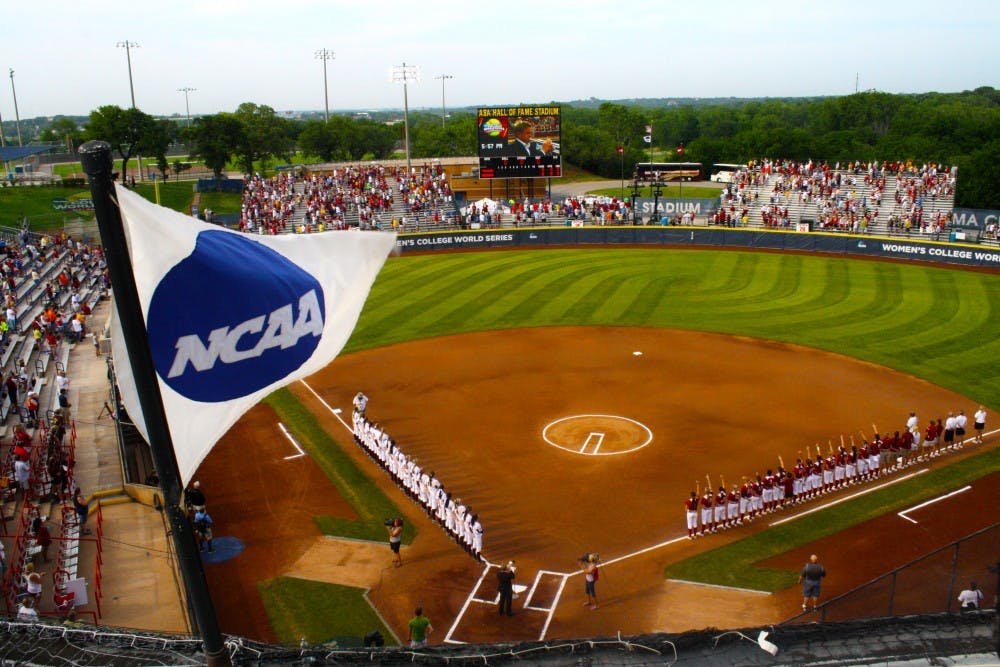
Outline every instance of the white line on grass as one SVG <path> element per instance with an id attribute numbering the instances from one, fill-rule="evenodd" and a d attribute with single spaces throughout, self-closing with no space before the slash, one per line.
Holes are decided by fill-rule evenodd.
<path id="1" fill-rule="evenodd" d="M 768 525 L 772 527 L 779 525 L 801 518 L 810 514 L 836 505 L 841 503 L 889 486 L 924 473 L 930 470 L 925 468 L 889 481 L 883 484 L 877 485 L 838 499 L 771 523 Z"/>
<path id="2" fill-rule="evenodd" d="M 728 586 L 696 581 L 672 579 L 666 579 L 667 582 L 689 585 L 713 588 L 738 592 L 762 595 L 771 595 L 771 592 L 737 587 Z"/>
<path id="3" fill-rule="evenodd" d="M 907 516 L 907 513 L 911 512 L 958 494 L 971 489 L 971 485 L 967 485 L 967 486 L 936 498 L 927 501 L 918 505 L 896 513 L 897 515 L 915 524 L 919 522 Z"/>
<path id="4" fill-rule="evenodd" d="M 282 422 L 278 422 L 278 426 L 284 435 L 298 452 L 298 454 L 282 457 L 286 460 L 299 458 L 305 456 L 306 454 Z"/>

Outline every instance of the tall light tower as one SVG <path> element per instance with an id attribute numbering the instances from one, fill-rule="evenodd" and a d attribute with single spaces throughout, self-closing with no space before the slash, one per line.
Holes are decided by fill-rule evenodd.
<path id="1" fill-rule="evenodd" d="M 197 89 L 192 87 L 183 87 L 176 90 L 179 92 L 183 92 L 185 97 L 186 115 L 188 127 L 192 126 L 191 125 L 191 120 L 189 104 L 189 93 L 197 91 Z"/>
<path id="2" fill-rule="evenodd" d="M 446 117 L 445 94 L 445 81 L 454 78 L 452 75 L 442 74 L 433 78 L 440 79 L 442 84 L 442 127 L 445 128 Z"/>
<path id="3" fill-rule="evenodd" d="M 124 48 L 126 51 L 128 67 L 130 91 L 131 95 L 131 104 L 132 108 L 136 108 L 131 62 L 130 53 L 131 49 L 141 46 L 137 43 L 126 40 L 124 41 L 117 42 L 116 46 L 120 48 Z"/>
<path id="4" fill-rule="evenodd" d="M 18 144 L 19 146 L 23 146 L 20 124 L 19 119 L 19 115 L 14 78 L 14 70 L 11 68 L 9 72 L 15 109 L 15 115 Z"/>
<path id="5" fill-rule="evenodd" d="M 402 82 L 404 90 L 404 139 L 407 168 L 408 174 L 411 170 L 410 151 L 409 129 L 408 120 L 408 98 L 407 87 L 409 81 L 419 81 L 419 71 L 417 66 L 407 66 L 404 61 L 404 64 L 392 67 L 392 78 L 393 82 Z"/>
<path id="6" fill-rule="evenodd" d="M 322 60 L 323 64 L 324 89 L 325 111 L 324 118 L 325 122 L 329 122 L 329 105 L 328 90 L 327 67 L 327 61 L 334 59 L 335 53 L 324 48 L 319 50 L 315 51 L 315 58 Z"/>

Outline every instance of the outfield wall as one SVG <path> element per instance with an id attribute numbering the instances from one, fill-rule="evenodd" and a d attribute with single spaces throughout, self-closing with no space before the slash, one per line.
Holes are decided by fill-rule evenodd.
<path id="1" fill-rule="evenodd" d="M 399 234 L 396 245 L 401 252 L 494 248 L 523 248 L 577 245 L 618 245 L 716 247 L 800 251 L 869 257 L 914 260 L 941 264 L 1000 268 L 1000 249 L 971 245 L 896 238 L 848 235 L 811 232 L 749 230 L 728 228 L 630 226 L 626 227 L 581 227 L 529 228 Z"/>

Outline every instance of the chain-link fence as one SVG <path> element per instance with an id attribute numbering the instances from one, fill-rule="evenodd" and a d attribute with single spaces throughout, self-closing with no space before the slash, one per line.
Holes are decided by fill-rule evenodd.
<path id="1" fill-rule="evenodd" d="M 957 612 L 961 609 L 957 599 L 960 592 L 975 581 L 984 592 L 983 606 L 993 607 L 996 603 L 995 592 L 998 574 L 996 570 L 1000 556 L 1000 522 L 994 524 L 891 571 L 822 604 L 817 611 L 799 614 L 783 623 L 808 623 L 907 615 Z"/>

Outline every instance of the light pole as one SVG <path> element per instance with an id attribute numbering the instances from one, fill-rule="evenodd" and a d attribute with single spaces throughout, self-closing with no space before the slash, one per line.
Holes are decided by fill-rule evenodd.
<path id="1" fill-rule="evenodd" d="M 402 82 L 404 90 L 404 138 L 407 172 L 409 173 L 411 169 L 409 132 L 408 119 L 408 96 L 407 87 L 410 80 L 419 80 L 419 74 L 417 66 L 408 66 L 404 63 L 398 66 L 393 66 L 392 71 L 393 82 Z"/>
<path id="2" fill-rule="evenodd" d="M 325 111 L 324 118 L 325 122 L 329 122 L 329 107 L 327 75 L 327 60 L 334 60 L 334 52 L 330 51 L 325 48 L 315 51 L 315 58 L 323 61 L 324 92 L 325 106 Z"/>
<path id="3" fill-rule="evenodd" d="M 19 115 L 14 78 L 14 70 L 11 68 L 9 72 L 11 83 L 13 98 L 15 109 L 15 115 L 18 144 L 19 146 L 23 146 L 22 138 L 19 119 Z"/>
<path id="4" fill-rule="evenodd" d="M 189 104 L 189 93 L 197 91 L 197 89 L 192 87 L 183 87 L 176 90 L 179 92 L 183 92 L 185 97 L 185 102 L 187 123 L 190 128 L 191 125 L 191 120 Z"/>
<path id="5" fill-rule="evenodd" d="M 454 78 L 452 75 L 442 74 L 442 75 L 434 77 L 436 80 L 440 79 L 442 83 L 442 127 L 445 128 L 446 117 L 445 94 L 445 81 Z"/>
<path id="6" fill-rule="evenodd" d="M 132 108 L 136 108 L 131 64 L 130 53 L 131 49 L 140 47 L 138 43 L 125 40 L 123 41 L 117 42 L 116 46 L 120 48 L 124 48 L 126 51 L 128 67 L 130 91 L 131 97 L 131 104 Z"/>

